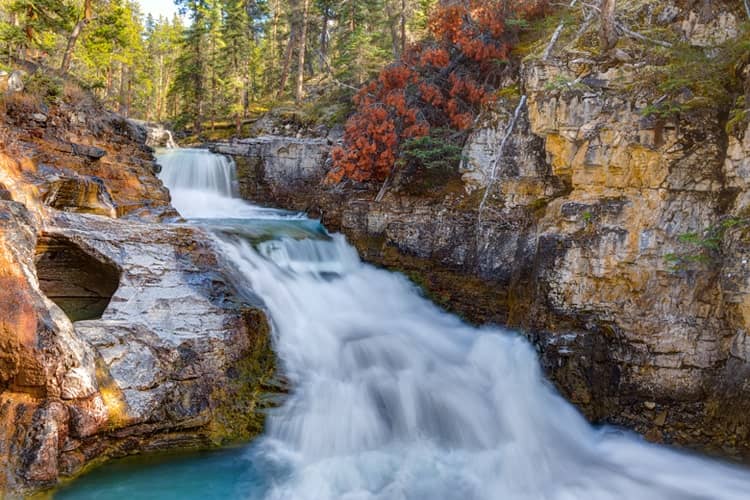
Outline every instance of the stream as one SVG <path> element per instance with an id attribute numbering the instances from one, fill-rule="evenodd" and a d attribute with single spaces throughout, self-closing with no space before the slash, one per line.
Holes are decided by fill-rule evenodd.
<path id="1" fill-rule="evenodd" d="M 399 499 L 622 500 L 667 499 L 750 499 L 750 470 L 648 443 L 635 434 L 611 427 L 593 428 L 544 378 L 534 349 L 522 335 L 495 327 L 474 328 L 435 306 L 404 276 L 364 264 L 342 235 L 328 234 L 318 222 L 296 213 L 253 206 L 237 197 L 234 165 L 226 158 L 199 150 L 176 150 L 160 154 L 161 178 L 171 192 L 175 208 L 192 223 L 210 227 L 222 251 L 233 264 L 238 281 L 262 298 L 273 325 L 274 347 L 293 390 L 282 406 L 269 413 L 265 434 L 247 446 L 212 452 L 113 461 L 56 492 L 55 499 L 199 499 L 222 498 L 269 499 Z"/>

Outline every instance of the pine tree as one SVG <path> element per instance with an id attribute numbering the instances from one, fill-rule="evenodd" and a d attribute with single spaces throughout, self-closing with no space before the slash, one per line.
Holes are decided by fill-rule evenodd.
<path id="1" fill-rule="evenodd" d="M 29 49 L 36 55 L 47 53 L 54 48 L 56 36 L 69 30 L 76 15 L 75 7 L 67 2 L 59 0 L 12 0 L 6 7 L 7 11 L 15 18 L 13 24 L 5 23 L 2 30 L 5 43 L 12 42 L 18 50 L 18 56 L 22 59 L 26 59 L 29 55 Z"/>
<path id="2" fill-rule="evenodd" d="M 62 73 L 66 73 L 69 69 L 72 58 L 75 45 L 82 31 L 89 23 L 93 17 L 92 6 L 92 0 L 85 0 L 79 21 L 75 25 L 69 37 L 60 68 Z"/>
<path id="3" fill-rule="evenodd" d="M 201 134 L 204 115 L 204 99 L 206 98 L 204 82 L 207 56 L 204 45 L 210 27 L 209 23 L 210 5 L 207 0 L 175 0 L 181 12 L 190 16 L 191 23 L 184 31 L 180 55 L 177 61 L 177 70 L 172 92 L 180 96 L 183 109 L 179 122 L 184 123 L 191 119 L 193 123 L 193 133 Z"/>

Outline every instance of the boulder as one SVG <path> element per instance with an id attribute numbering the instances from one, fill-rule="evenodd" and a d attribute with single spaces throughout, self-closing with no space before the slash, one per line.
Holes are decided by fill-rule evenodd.
<path id="1" fill-rule="evenodd" d="M 14 70 L 8 78 L 7 87 L 8 92 L 22 92 L 25 87 L 24 79 L 26 75 L 25 71 L 19 70 Z"/>

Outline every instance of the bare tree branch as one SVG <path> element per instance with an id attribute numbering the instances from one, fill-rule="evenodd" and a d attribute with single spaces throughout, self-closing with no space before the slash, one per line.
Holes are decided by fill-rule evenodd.
<path id="1" fill-rule="evenodd" d="M 542 58 L 543 61 L 546 61 L 549 57 L 551 53 L 552 49 L 559 38 L 561 34 L 564 27 L 564 21 L 561 21 L 558 25 L 551 38 L 543 53 Z M 570 8 L 574 7 L 578 0 L 572 0 L 568 7 Z"/>
<path id="2" fill-rule="evenodd" d="M 658 45 L 664 47 L 668 48 L 672 48 L 673 44 L 665 41 L 651 38 L 631 30 L 621 22 L 616 22 L 616 27 L 625 35 L 630 37 L 641 41 Z"/>
<path id="3" fill-rule="evenodd" d="M 616 21 L 614 26 L 625 35 L 643 42 L 652 43 L 663 47 L 670 48 L 674 46 L 672 43 L 661 40 L 651 38 L 629 29 L 622 21 Z M 587 8 L 591 9 L 601 14 L 601 9 L 597 6 L 582 1 L 582 5 Z M 747 2 L 750 0 L 743 0 Z"/>

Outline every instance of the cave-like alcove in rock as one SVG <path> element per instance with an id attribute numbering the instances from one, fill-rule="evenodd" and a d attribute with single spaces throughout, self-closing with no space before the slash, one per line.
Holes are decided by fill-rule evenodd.
<path id="1" fill-rule="evenodd" d="M 75 243 L 64 237 L 56 235 L 42 235 L 38 241 L 35 260 L 38 277 L 42 291 L 64 311 L 72 321 L 76 321 L 101 318 L 119 284 L 120 272 L 116 266 L 102 258 L 98 258 L 85 251 Z"/>

